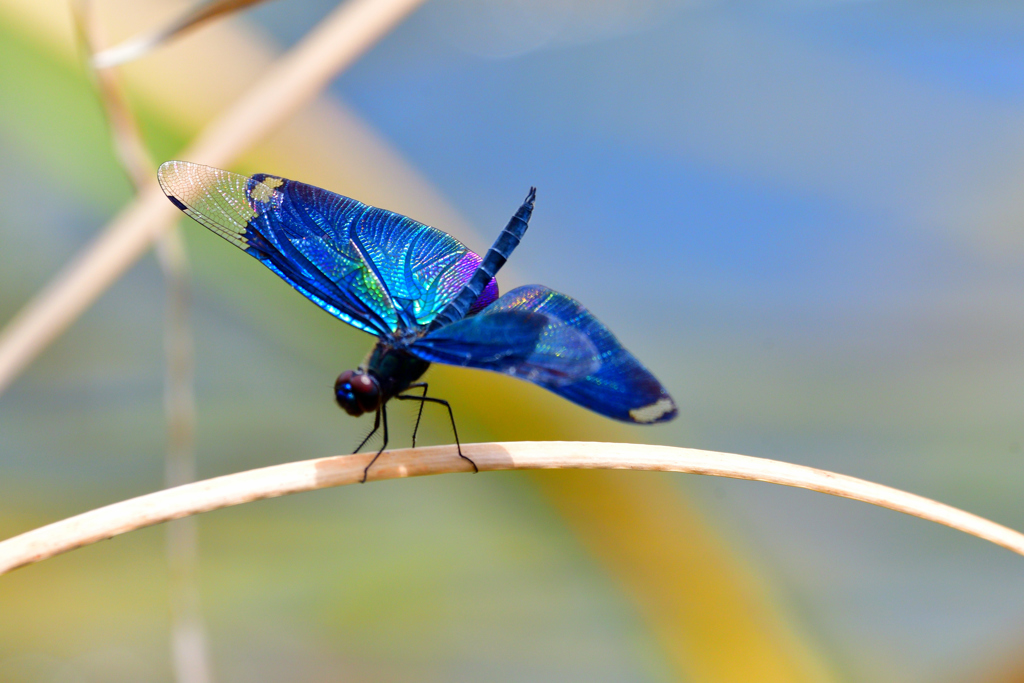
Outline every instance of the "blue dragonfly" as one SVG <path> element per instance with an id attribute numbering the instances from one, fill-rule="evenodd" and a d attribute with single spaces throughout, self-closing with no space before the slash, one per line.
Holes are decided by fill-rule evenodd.
<path id="1" fill-rule="evenodd" d="M 451 406 L 443 399 L 427 396 L 428 383 L 418 381 L 433 362 L 500 372 L 532 382 L 593 411 L 617 420 L 646 424 L 668 421 L 677 415 L 676 405 L 659 381 L 578 301 L 541 285 L 521 286 L 501 296 L 494 278 L 527 229 L 535 201 L 535 187 L 483 258 L 443 231 L 405 217 L 314 186 L 263 173 L 246 176 L 189 162 L 168 160 L 157 170 L 160 186 L 174 206 L 264 264 L 313 303 L 345 322 L 378 338 L 367 360 L 359 368 L 341 373 L 335 384 L 335 400 L 352 416 L 375 412 L 374 426 L 356 452 L 383 426 L 383 445 L 364 471 L 363 481 L 388 442 L 386 403 L 391 399 L 419 401 L 420 407 L 413 433 L 413 444 L 426 401 L 447 407 L 459 454 L 477 469 L 472 460 L 462 454 Z"/>

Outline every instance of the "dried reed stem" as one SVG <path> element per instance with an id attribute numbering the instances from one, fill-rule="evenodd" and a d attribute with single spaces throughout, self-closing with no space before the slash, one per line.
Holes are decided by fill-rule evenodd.
<path id="1" fill-rule="evenodd" d="M 209 2 L 203 2 L 191 8 L 179 17 L 166 25 L 133 37 L 117 45 L 97 53 L 91 57 L 91 64 L 98 69 L 103 69 L 123 64 L 148 54 L 173 39 L 204 24 L 217 17 L 236 12 L 265 0 L 213 0 Z"/>
<path id="2" fill-rule="evenodd" d="M 663 446 L 582 442 L 513 442 L 462 445 L 463 452 L 475 461 L 481 471 L 521 469 L 626 469 L 680 472 L 768 482 L 807 489 L 866 502 L 946 525 L 1024 555 L 1024 535 L 998 524 L 926 498 L 881 485 L 818 469 L 748 456 Z M 372 455 L 361 454 L 301 461 L 232 474 L 156 492 L 87 512 L 0 542 L 0 574 L 103 539 L 173 519 L 261 499 L 358 482 Z M 370 471 L 370 481 L 435 474 L 472 471 L 470 465 L 459 457 L 453 445 L 392 451 L 383 454 Z"/>
<path id="3" fill-rule="evenodd" d="M 263 78 L 213 122 L 178 156 L 187 160 L 217 166 L 230 165 L 234 159 L 274 129 L 307 102 L 424 0 L 349 0 L 331 14 L 301 42 L 269 68 Z M 179 216 L 152 179 L 89 246 L 28 303 L 0 333 L 0 392 L 54 339 L 154 243 Z"/>

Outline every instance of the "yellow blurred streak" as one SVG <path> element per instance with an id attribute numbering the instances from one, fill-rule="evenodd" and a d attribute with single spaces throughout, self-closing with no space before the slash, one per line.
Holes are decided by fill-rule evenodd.
<path id="1" fill-rule="evenodd" d="M 503 374 L 434 364 L 425 378 L 430 382 L 430 394 L 449 398 L 459 424 L 478 422 L 486 426 L 487 433 L 465 436 L 463 440 L 511 440 L 534 441 L 563 440 L 637 441 L 632 437 L 643 428 L 630 429 L 596 414 L 568 403 L 563 399 L 541 388 Z M 442 427 L 438 434 L 445 434 Z"/>
<path id="2" fill-rule="evenodd" d="M 1024 637 L 1024 633 L 1017 629 L 1017 633 L 1010 632 L 1007 636 L 1007 642 L 1017 641 L 1017 645 L 1002 648 L 1004 655 L 993 657 L 996 663 L 988 666 L 975 666 L 971 672 L 956 679 L 950 677 L 950 681 L 959 680 L 965 683 L 1024 683 L 1024 659 L 1020 655 L 1021 648 L 1019 644 Z M 987 671 L 988 673 L 978 673 Z"/>
<path id="3" fill-rule="evenodd" d="M 543 471 L 530 474 L 590 549 L 616 575 L 647 620 L 681 679 L 701 683 L 806 683 L 833 680 L 823 663 L 795 636 L 790 625 L 747 570 L 724 547 L 666 477 L 655 473 L 610 471 Z"/>
<path id="4" fill-rule="evenodd" d="M 620 472 L 559 472 L 534 475 L 537 482 L 600 559 L 619 576 L 636 601 L 679 674 L 697 681 L 830 681 L 796 633 L 748 575 L 663 477 Z M 321 97 L 246 156 L 241 166 L 296 178 L 410 215 L 451 232 L 477 250 L 486 248 L 506 217 L 483 236 L 475 234 L 457 212 L 368 125 L 336 99 Z M 122 68 L 125 87 L 135 104 L 170 127 L 190 137 L 257 79 L 277 54 L 265 39 L 239 22 L 221 21 L 204 27 L 147 57 Z M 639 434 L 570 405 L 534 386 L 488 373 L 439 368 L 431 372 L 432 392 L 451 398 L 462 418 L 481 422 L 490 432 L 522 439 L 621 439 Z M 76 59 L 71 18 L 64 0 L 0 0 L 0 15 L 73 63 Z M 97 11 L 113 42 L 134 34 L 145 27 L 162 25 L 177 16 L 188 3 L 120 0 L 98 3 Z"/>

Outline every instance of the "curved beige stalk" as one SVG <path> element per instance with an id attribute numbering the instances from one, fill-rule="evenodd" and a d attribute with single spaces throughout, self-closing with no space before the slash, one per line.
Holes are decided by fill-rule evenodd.
<path id="1" fill-rule="evenodd" d="M 520 469 L 627 469 L 689 473 L 759 481 L 798 487 L 878 505 L 954 528 L 1024 555 L 1024 534 L 936 501 L 868 481 L 800 465 L 740 455 L 665 446 L 586 442 L 508 442 L 463 445 L 463 452 L 475 461 L 481 472 Z M 294 462 L 214 478 L 152 493 L 78 515 L 0 542 L 0 574 L 67 551 L 140 528 L 207 511 L 278 496 L 359 482 L 372 454 L 359 454 Z M 471 471 L 471 466 L 457 455 L 454 445 L 390 451 L 381 456 L 370 472 L 370 481 L 435 474 Z"/>

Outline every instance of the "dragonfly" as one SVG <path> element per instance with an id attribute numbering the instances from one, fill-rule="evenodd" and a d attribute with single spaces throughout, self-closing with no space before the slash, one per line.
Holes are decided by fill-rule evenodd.
<path id="1" fill-rule="evenodd" d="M 462 453 L 451 405 L 444 399 L 427 395 L 429 383 L 419 381 L 432 363 L 488 370 L 526 380 L 599 414 L 629 423 L 650 424 L 674 419 L 678 407 L 663 386 L 579 301 L 541 285 L 521 286 L 500 296 L 495 276 L 524 236 L 533 211 L 536 193 L 534 187 L 483 258 L 449 234 L 392 211 L 377 208 L 315 186 L 264 173 L 248 176 L 185 161 L 167 161 L 158 168 L 158 182 L 172 204 L 202 225 L 254 257 L 312 302 L 346 324 L 376 336 L 377 341 L 365 361 L 357 368 L 340 373 L 334 385 L 335 401 L 351 416 L 375 413 L 374 428 L 354 451 L 358 452 L 383 427 L 383 445 L 364 470 L 362 482 L 389 442 L 386 405 L 390 399 L 420 402 L 413 434 L 413 448 L 425 402 L 447 407 L 459 455 L 478 471 L 476 463 Z"/>

